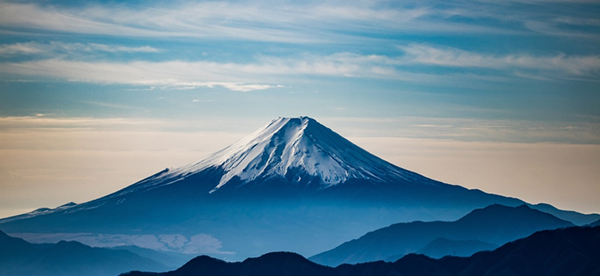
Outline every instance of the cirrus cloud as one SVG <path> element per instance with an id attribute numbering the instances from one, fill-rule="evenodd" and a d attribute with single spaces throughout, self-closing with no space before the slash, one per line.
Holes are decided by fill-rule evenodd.
<path id="1" fill-rule="evenodd" d="M 240 63 L 205 61 L 162 61 L 158 62 L 146 61 L 119 62 L 113 61 L 85 61 L 58 59 L 48 59 L 20 62 L 12 62 L 0 63 L 0 73 L 7 75 L 46 77 L 72 81 L 170 87 L 176 89 L 187 89 L 201 87 L 212 88 L 218 86 L 231 90 L 244 92 L 282 87 L 282 85 L 274 82 L 285 77 L 312 76 L 388 79 L 404 81 L 443 81 L 445 73 L 434 71 L 438 67 L 474 69 L 470 77 L 466 73 L 460 76 L 464 78 L 479 79 L 476 70 L 481 68 L 494 70 L 497 76 L 514 76 L 542 80 L 554 78 L 577 77 L 590 80 L 597 79 L 600 69 L 600 55 L 579 56 L 560 54 L 549 56 L 538 56 L 522 54 L 495 55 L 472 52 L 452 48 L 436 47 L 418 44 L 399 47 L 403 54 L 395 56 L 379 55 L 366 55 L 344 52 L 327 55 L 316 55 L 308 54 L 292 57 L 259 56 L 254 62 Z M 412 72 L 416 66 L 430 68 L 432 73 L 423 74 Z M 496 79 L 481 75 L 491 80 L 497 81 L 502 79 Z"/>
<path id="2" fill-rule="evenodd" d="M 410 63 L 434 66 L 457 67 L 473 67 L 495 69 L 532 69 L 559 72 L 570 75 L 597 75 L 600 71 L 600 55 L 576 56 L 568 56 L 562 53 L 551 56 L 537 56 L 522 54 L 494 55 L 477 53 L 451 48 L 443 48 L 417 44 L 413 44 L 408 46 L 401 46 L 400 49 L 405 52 L 407 56 L 404 60 Z"/>
<path id="3" fill-rule="evenodd" d="M 68 43 L 52 41 L 48 43 L 31 42 L 6 44 L 0 44 L 0 56 L 10 56 L 44 54 L 42 55 L 66 54 L 73 55 L 79 53 L 101 52 L 116 53 L 157 53 L 162 50 L 153 47 L 147 46 L 132 47 L 120 45 L 115 45 L 95 43 Z"/>

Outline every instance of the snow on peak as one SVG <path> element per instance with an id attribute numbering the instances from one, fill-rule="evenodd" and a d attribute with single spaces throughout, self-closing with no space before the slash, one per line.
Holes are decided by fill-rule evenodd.
<path id="1" fill-rule="evenodd" d="M 309 175 L 319 179 L 324 188 L 344 182 L 350 178 L 369 179 L 377 181 L 383 181 L 391 177 L 404 179 L 412 173 L 397 167 L 367 152 L 321 124 L 309 117 L 289 118 L 279 117 L 250 135 L 222 150 L 217 152 L 198 162 L 184 167 L 169 170 L 167 174 L 179 178 L 212 167 L 217 167 L 223 170 L 224 174 L 213 191 L 217 190 L 235 177 L 239 177 L 242 181 L 247 182 L 257 179 L 269 179 L 275 177 L 285 177 L 290 173 L 298 173 L 297 181 L 300 181 L 300 175 Z"/>

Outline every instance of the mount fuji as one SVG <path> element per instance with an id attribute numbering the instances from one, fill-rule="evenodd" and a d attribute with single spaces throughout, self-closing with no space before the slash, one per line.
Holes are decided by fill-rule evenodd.
<path id="1" fill-rule="evenodd" d="M 276 185 L 275 189 L 301 190 L 314 192 L 338 185 L 359 180 L 367 180 L 373 185 L 385 183 L 408 182 L 419 182 L 425 185 L 438 185 L 436 181 L 431 181 L 417 174 L 400 168 L 369 153 L 307 116 L 298 118 L 278 118 L 252 134 L 222 150 L 215 153 L 198 162 L 178 168 L 166 170 L 112 195 L 119 196 L 134 192 L 144 191 L 175 183 L 181 180 L 209 170 L 220 170 L 220 180 L 208 193 L 214 193 L 220 190 L 238 190 L 246 186 L 254 187 Z"/>
<path id="2" fill-rule="evenodd" d="M 523 204 L 521 200 L 486 193 L 436 181 L 389 163 L 369 153 L 311 118 L 277 118 L 247 137 L 199 161 L 182 167 L 166 169 L 114 193 L 82 204 L 67 204 L 54 209 L 43 208 L 29 213 L 0 220 L 0 229 L 14 236 L 41 242 L 54 242 L 61 239 L 75 240 L 94 246 L 111 246 L 134 245 L 147 248 L 197 254 L 206 254 L 230 260 L 238 260 L 272 251 L 293 251 L 305 255 L 313 255 L 374 230 L 394 223 L 418 220 L 454 220 L 474 209 L 496 204 L 515 206 Z M 560 211 L 548 205 L 543 206 L 559 217 L 570 216 L 589 223 L 599 218 Z"/>

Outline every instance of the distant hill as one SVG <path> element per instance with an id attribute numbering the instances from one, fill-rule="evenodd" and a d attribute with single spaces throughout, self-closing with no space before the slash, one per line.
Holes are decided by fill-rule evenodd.
<path id="1" fill-rule="evenodd" d="M 560 210 L 553 206 L 548 204 L 542 203 L 537 204 L 527 204 L 530 208 L 538 210 L 547 213 L 551 214 L 559 218 L 573 223 L 579 226 L 583 226 L 595 221 L 600 220 L 600 214 L 584 214 L 573 211 Z"/>
<path id="2" fill-rule="evenodd" d="M 123 272 L 139 269 L 154 271 L 162 271 L 169 270 L 166 266 L 150 259 L 141 257 L 129 251 L 123 250 L 115 250 L 100 248 L 93 248 L 77 242 L 70 242 L 62 241 L 58 243 L 38 245 L 29 243 L 19 238 L 13 238 L 0 231 L 0 276 L 28 275 L 45 276 L 74 276 L 79 275 L 94 276 L 117 275 Z"/>
<path id="3" fill-rule="evenodd" d="M 125 250 L 136 254 L 142 257 L 152 260 L 156 262 L 164 265 L 170 269 L 174 269 L 180 267 L 195 257 L 197 256 L 195 255 L 186 254 L 175 252 L 159 251 L 145 248 L 141 248 L 136 246 L 120 246 L 116 247 L 107 248 L 107 249 L 116 250 Z"/>
<path id="4" fill-rule="evenodd" d="M 439 238 L 432 241 L 416 252 L 417 254 L 421 254 L 433 258 L 440 258 L 446 256 L 454 256 L 467 257 L 479 251 L 490 251 L 496 249 L 498 245 L 475 240 L 452 240 L 444 238 Z M 384 259 L 384 261 L 395 261 L 407 254 L 399 254 L 390 256 Z"/>
<path id="5" fill-rule="evenodd" d="M 590 224 L 588 225 L 594 227 L 596 226 L 600 226 L 600 220 L 597 221 Z"/>
<path id="6" fill-rule="evenodd" d="M 436 275 L 459 275 L 463 276 L 478 275 L 579 275 L 600 275 L 600 227 L 573 227 L 560 229 L 540 231 L 526 238 L 510 242 L 491 252 L 479 252 L 468 258 L 452 257 L 447 257 L 437 260 L 421 255 L 408 255 L 394 263 L 394 267 L 401 273 L 405 275 L 423 276 Z M 424 272 L 422 267 L 430 267 L 430 271 Z"/>
<path id="7" fill-rule="evenodd" d="M 509 207 L 501 205 L 492 205 L 485 208 L 475 210 L 455 222 L 423 222 L 399 223 L 368 233 L 360 238 L 345 243 L 333 249 L 311 257 L 310 260 L 325 265 L 335 266 L 344 263 L 357 263 L 381 260 L 386 260 L 393 256 L 400 257 L 406 254 L 418 252 L 436 239 L 443 238 L 447 240 L 460 241 L 473 240 L 480 243 L 500 245 L 513 240 L 527 236 L 539 230 L 552 229 L 573 226 L 572 223 L 559 219 L 551 215 L 531 208 L 525 205 L 514 207 Z M 455 254 L 455 250 L 449 247 L 439 246 L 435 249 L 432 244 L 428 249 L 428 253 L 436 257 Z M 466 252 L 467 247 L 462 248 L 466 250 L 460 253 L 467 256 L 480 250 L 481 248 L 474 247 L 471 252 Z"/>
<path id="8" fill-rule="evenodd" d="M 422 248 L 415 253 L 426 255 L 433 258 L 439 258 L 443 257 L 447 255 L 458 256 L 462 256 L 466 257 L 471 255 L 476 252 L 483 251 L 489 251 L 494 249 L 498 247 L 498 245 L 484 242 L 476 240 L 452 240 L 444 238 L 439 238 L 430 242 Z M 396 258 L 392 260 L 396 260 L 400 258 Z"/>
<path id="9" fill-rule="evenodd" d="M 423 255 L 410 254 L 393 263 L 380 261 L 353 265 L 345 264 L 334 268 L 313 263 L 294 253 L 279 252 L 266 254 L 260 257 L 247 259 L 243 262 L 229 263 L 206 256 L 197 257 L 175 271 L 162 273 L 132 272 L 122 274 L 122 276 L 198 276 L 202 275 L 221 276 L 273 276 L 277 275 L 298 276 L 304 275 L 319 276 L 403 276 L 468 276 L 543 275 L 580 276 L 600 275 L 600 227 L 571 227 L 562 229 L 539 231 L 528 237 L 508 243 L 495 250 L 477 253 L 470 257 L 445 257 L 441 259 L 433 259 Z"/>
<path id="10" fill-rule="evenodd" d="M 331 275 L 335 271 L 333 268 L 316 264 L 295 253 L 283 252 L 267 253 L 257 258 L 249 258 L 242 262 L 229 263 L 206 256 L 202 256 L 195 258 L 177 270 L 165 273 L 154 274 L 150 273 L 137 271 L 123 274 L 129 276 L 153 275 L 178 276 L 200 276 L 209 275 L 213 276 L 226 275 L 261 275 L 265 276 L 274 275 L 299 276 L 312 275 L 310 276 Z"/>

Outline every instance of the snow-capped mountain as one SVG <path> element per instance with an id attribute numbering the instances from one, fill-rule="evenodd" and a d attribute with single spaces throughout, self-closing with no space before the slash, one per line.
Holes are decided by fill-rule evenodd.
<path id="1" fill-rule="evenodd" d="M 272 251 L 292 251 L 307 255 L 318 253 L 368 232 L 394 223 L 418 220 L 454 220 L 474 209 L 496 204 L 515 206 L 523 204 L 521 200 L 486 193 L 436 181 L 393 165 L 367 152 L 311 118 L 279 118 L 230 146 L 192 164 L 159 172 L 112 194 L 82 204 L 70 204 L 53 209 L 44 209 L 0 220 L 0 230 L 25 238 L 33 236 L 39 242 L 55 242 L 61 239 L 70 239 L 96 246 L 107 245 L 132 245 L 167 250 L 224 256 L 240 259 Z"/>
<path id="2" fill-rule="evenodd" d="M 355 179 L 369 180 L 370 184 L 396 182 L 419 181 L 423 184 L 436 185 L 437 183 L 417 174 L 398 167 L 369 153 L 313 119 L 308 117 L 292 118 L 284 118 L 280 117 L 239 141 L 197 162 L 177 168 L 167 169 L 122 191 L 119 195 L 142 190 L 152 189 L 171 184 L 208 169 L 218 169 L 223 172 L 218 182 L 210 191 L 211 194 L 230 182 L 234 182 L 240 186 L 252 181 L 281 179 L 280 184 L 310 185 L 317 189 L 323 189 Z"/>
<path id="3" fill-rule="evenodd" d="M 200 171 L 209 167 L 220 167 L 226 172 L 213 190 L 215 191 L 235 177 L 245 182 L 251 181 L 259 178 L 273 178 L 277 177 L 289 179 L 293 182 L 302 182 L 301 174 L 309 176 L 324 188 L 344 182 L 351 178 L 360 179 L 369 179 L 375 181 L 387 181 L 394 179 L 411 177 L 413 174 L 389 163 L 365 151 L 311 118 L 305 117 L 298 118 L 278 118 L 249 136 L 195 164 L 172 171 L 176 173 Z"/>

